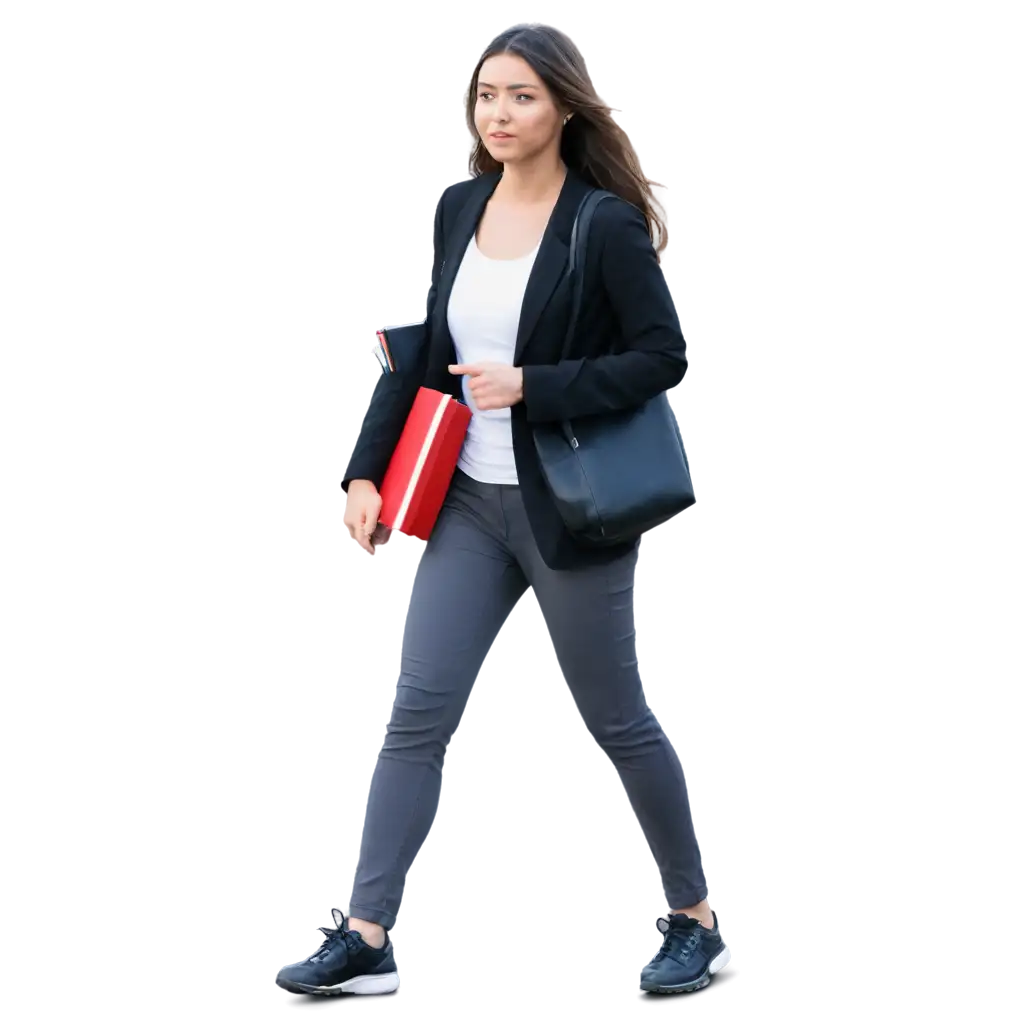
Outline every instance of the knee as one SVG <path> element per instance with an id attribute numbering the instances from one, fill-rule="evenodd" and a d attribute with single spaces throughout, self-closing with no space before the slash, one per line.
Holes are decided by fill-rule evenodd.
<path id="1" fill-rule="evenodd" d="M 453 714 L 451 702 L 437 687 L 425 685 L 423 680 L 409 681 L 404 678 L 399 682 L 383 746 L 383 751 L 416 759 L 431 760 L 442 759 L 457 722 L 457 714 Z"/>
<path id="2" fill-rule="evenodd" d="M 625 757 L 641 754 L 658 745 L 662 741 L 663 733 L 661 726 L 654 714 L 648 707 L 637 714 L 626 718 L 620 717 L 609 717 L 587 721 L 587 727 L 597 743 L 614 760 L 619 760 Z"/>

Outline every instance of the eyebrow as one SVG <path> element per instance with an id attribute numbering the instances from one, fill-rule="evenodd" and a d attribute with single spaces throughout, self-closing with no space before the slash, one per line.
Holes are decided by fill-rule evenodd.
<path id="1" fill-rule="evenodd" d="M 505 87 L 509 89 L 537 88 L 536 84 L 526 83 L 517 83 Z M 497 87 L 492 84 L 480 81 L 478 81 L 478 87 L 484 87 L 493 89 Z"/>

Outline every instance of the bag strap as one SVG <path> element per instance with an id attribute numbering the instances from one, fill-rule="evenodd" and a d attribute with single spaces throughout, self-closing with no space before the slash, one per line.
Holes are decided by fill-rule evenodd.
<path id="1" fill-rule="evenodd" d="M 572 309 L 561 359 L 567 359 L 575 333 L 581 306 L 586 255 L 590 226 L 597 205 L 604 199 L 613 197 L 613 193 L 606 190 L 593 188 L 584 197 L 580 204 L 574 221 L 569 248 L 569 275 L 575 274 Z"/>

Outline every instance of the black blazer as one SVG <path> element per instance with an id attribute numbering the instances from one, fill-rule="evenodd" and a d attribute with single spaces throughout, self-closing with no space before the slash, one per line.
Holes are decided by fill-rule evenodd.
<path id="1" fill-rule="evenodd" d="M 590 185 L 570 169 L 550 217 L 525 290 L 513 363 L 524 368 L 523 400 L 511 408 L 514 455 L 524 505 L 545 564 L 562 570 L 597 563 L 621 556 L 638 542 L 603 549 L 585 547 L 572 540 L 547 492 L 532 439 L 532 423 L 577 418 L 635 406 L 680 382 L 686 370 L 685 343 L 674 306 L 641 211 L 623 199 L 607 199 L 598 205 L 593 218 L 584 273 L 581 313 L 569 359 L 561 360 L 572 300 L 568 268 L 569 242 L 577 209 Z M 352 479 L 369 479 L 379 488 L 419 386 L 426 386 L 462 398 L 462 378 L 449 373 L 447 367 L 457 361 L 447 322 L 448 299 L 462 259 L 488 201 L 502 175 L 495 171 L 447 187 L 437 204 L 434 226 L 434 260 L 426 314 L 429 341 L 416 367 L 379 378 L 342 484 L 345 491 Z"/>

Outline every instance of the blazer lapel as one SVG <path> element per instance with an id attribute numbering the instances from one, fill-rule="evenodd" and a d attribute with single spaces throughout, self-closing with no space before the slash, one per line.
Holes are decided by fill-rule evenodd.
<path id="1" fill-rule="evenodd" d="M 568 262 L 568 247 L 575 216 L 580 202 L 590 186 L 572 170 L 568 172 L 547 224 L 525 288 L 519 322 L 513 363 L 518 366 L 523 353 L 552 294 L 564 275 Z M 433 318 L 432 343 L 432 362 L 439 368 L 446 367 L 453 358 L 453 345 L 447 322 L 448 305 L 453 285 L 470 240 L 475 233 L 485 207 L 501 178 L 501 172 L 491 172 L 476 179 L 478 186 L 471 191 L 446 238 L 445 261 L 439 282 Z"/>
<path id="2" fill-rule="evenodd" d="M 577 209 L 588 188 L 587 184 L 571 170 L 567 170 L 566 177 L 549 219 L 526 286 L 521 310 L 513 363 L 519 365 L 524 351 L 551 296 L 562 279 L 568 264 L 569 243 Z"/>
<path id="3" fill-rule="evenodd" d="M 453 346 L 447 322 L 448 305 L 453 285 L 470 240 L 474 234 L 485 207 L 501 176 L 500 172 L 491 172 L 476 179 L 477 187 L 473 189 L 458 214 L 445 242 L 445 260 L 438 286 L 433 322 L 433 351 L 439 365 L 447 366 L 455 358 L 452 352 Z"/>

